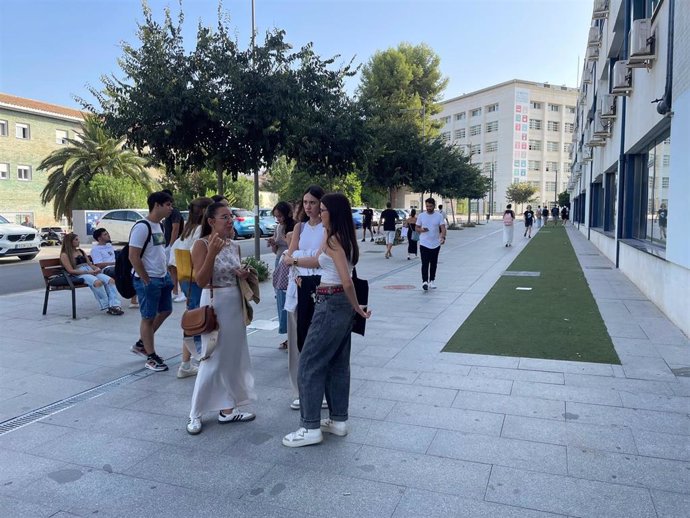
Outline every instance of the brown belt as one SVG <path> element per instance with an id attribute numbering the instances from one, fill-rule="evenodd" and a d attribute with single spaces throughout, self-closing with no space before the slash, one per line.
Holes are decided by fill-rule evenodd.
<path id="1" fill-rule="evenodd" d="M 330 295 L 344 292 L 344 290 L 343 286 L 320 286 L 322 287 L 317 287 L 316 292 L 317 295 Z"/>

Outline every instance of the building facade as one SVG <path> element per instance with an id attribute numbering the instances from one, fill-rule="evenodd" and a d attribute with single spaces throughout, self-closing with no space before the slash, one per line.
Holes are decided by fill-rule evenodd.
<path id="1" fill-rule="evenodd" d="M 678 326 L 690 336 L 690 235 L 685 220 L 690 198 L 690 28 L 690 3 L 683 0 L 595 0 L 587 50 L 577 104 L 577 118 L 571 157 L 572 174 L 569 186 L 574 221 L 578 228 Z"/>
<path id="2" fill-rule="evenodd" d="M 40 198 L 41 193 L 47 182 L 48 173 L 37 170 L 40 162 L 52 152 L 67 144 L 66 138 L 77 138 L 77 131 L 81 131 L 82 113 L 76 110 L 0 93 L 0 214 L 13 223 L 23 223 L 26 217 L 37 227 L 66 223 L 56 222 L 53 216 L 52 204 L 43 207 Z"/>
<path id="3" fill-rule="evenodd" d="M 512 80 L 442 102 L 442 111 L 435 117 L 442 122 L 440 137 L 450 145 L 460 147 L 465 154 L 470 155 L 473 163 L 479 166 L 487 177 L 492 178 L 493 189 L 473 212 L 480 211 L 486 214 L 502 213 L 508 202 L 505 195 L 507 187 L 513 183 L 530 182 L 536 188 L 535 205 L 542 204 L 553 205 L 557 198 L 557 194 L 564 191 L 570 180 L 569 146 L 573 136 L 578 90 L 573 88 L 519 80 Z"/>

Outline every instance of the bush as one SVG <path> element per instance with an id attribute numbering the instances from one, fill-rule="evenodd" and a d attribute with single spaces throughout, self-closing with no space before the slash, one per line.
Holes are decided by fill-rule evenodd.
<path id="1" fill-rule="evenodd" d="M 269 278 L 271 272 L 267 263 L 261 260 L 258 260 L 252 256 L 245 258 L 242 262 L 243 265 L 247 265 L 253 267 L 257 271 L 258 277 L 259 282 L 263 282 Z"/>
<path id="2" fill-rule="evenodd" d="M 452 223 L 447 226 L 448 231 L 449 230 L 462 230 L 462 228 L 459 224 L 455 223 Z"/>

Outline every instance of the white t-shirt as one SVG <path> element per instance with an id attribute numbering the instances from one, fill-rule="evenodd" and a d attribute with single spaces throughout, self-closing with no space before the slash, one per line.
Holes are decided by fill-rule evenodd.
<path id="1" fill-rule="evenodd" d="M 440 227 L 441 225 L 445 226 L 445 216 L 437 211 L 431 214 L 425 211 L 418 215 L 416 225 L 429 230 L 428 232 L 419 232 L 419 245 L 428 248 L 433 249 L 440 246 Z"/>
<path id="2" fill-rule="evenodd" d="M 149 277 L 158 278 L 166 277 L 167 269 L 167 263 L 165 249 L 165 237 L 161 224 L 147 219 L 145 220 L 151 227 L 151 237 L 142 257 L 143 266 Z M 129 245 L 141 249 L 143 248 L 148 235 L 148 228 L 146 224 L 138 222 L 133 226 L 130 236 Z"/>
<path id="3" fill-rule="evenodd" d="M 111 243 L 107 243 L 103 245 L 96 244 L 92 246 L 90 253 L 92 260 L 93 264 L 106 263 L 115 263 L 115 252 L 113 247 Z"/>
<path id="4" fill-rule="evenodd" d="M 190 235 L 184 239 L 178 238 L 171 246 L 171 250 L 170 257 L 167 263 L 172 266 L 176 266 L 176 261 L 175 250 L 186 250 L 190 251 L 195 241 L 199 238 L 201 234 L 201 230 L 202 226 L 198 225 Z"/>

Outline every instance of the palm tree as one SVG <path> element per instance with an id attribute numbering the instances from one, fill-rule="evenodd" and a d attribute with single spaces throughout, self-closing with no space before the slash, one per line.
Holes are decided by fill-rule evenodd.
<path id="1" fill-rule="evenodd" d="M 41 194 L 41 200 L 44 205 L 54 201 L 54 216 L 57 220 L 66 215 L 71 223 L 73 203 L 79 190 L 88 185 L 92 178 L 98 174 L 114 177 L 127 177 L 151 192 L 153 188 L 153 180 L 146 169 L 147 161 L 131 150 L 123 149 L 124 138 L 118 139 L 108 134 L 99 118 L 94 115 L 86 115 L 82 127 L 82 132 L 79 139 L 67 139 L 68 146 L 53 152 L 42 161 L 38 168 L 39 170 L 50 171 L 46 185 Z"/>

